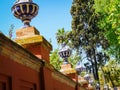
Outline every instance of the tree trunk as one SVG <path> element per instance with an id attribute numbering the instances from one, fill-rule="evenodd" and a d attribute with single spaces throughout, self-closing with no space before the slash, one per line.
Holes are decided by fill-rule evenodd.
<path id="1" fill-rule="evenodd" d="M 95 49 L 93 47 L 93 58 L 94 62 L 93 69 L 94 67 L 94 72 L 95 76 L 94 74 L 95 77 L 94 77 L 96 81 L 99 81 L 98 68 L 96 58 L 95 54 L 96 56 Z"/>

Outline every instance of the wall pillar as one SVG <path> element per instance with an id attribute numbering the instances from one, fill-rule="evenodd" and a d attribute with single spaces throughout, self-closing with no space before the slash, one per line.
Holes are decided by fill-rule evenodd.
<path id="1" fill-rule="evenodd" d="M 77 81 L 78 77 L 77 79 L 77 74 L 75 69 L 73 69 L 70 63 L 66 64 L 62 64 L 61 67 L 60 72 L 61 72 L 70 78 L 75 81 Z"/>
<path id="2" fill-rule="evenodd" d="M 50 51 L 52 50 L 52 46 L 51 45 L 44 37 L 40 35 L 39 31 L 34 27 L 25 27 L 27 28 L 22 28 L 17 30 L 16 33 L 16 40 L 15 38 L 16 43 L 17 43 L 32 53 L 39 58 L 47 61 L 48 63 L 50 59 L 49 58 Z"/>

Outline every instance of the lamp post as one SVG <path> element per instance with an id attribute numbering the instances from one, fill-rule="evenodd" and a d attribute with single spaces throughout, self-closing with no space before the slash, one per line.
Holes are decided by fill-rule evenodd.
<path id="1" fill-rule="evenodd" d="M 30 25 L 30 21 L 38 14 L 38 10 L 39 8 L 37 4 L 33 3 L 33 1 L 31 0 L 17 0 L 13 6 L 12 8 L 12 12 L 16 18 L 17 18 L 21 20 L 22 20 L 23 24 L 24 22 L 24 27 L 29 27 Z"/>

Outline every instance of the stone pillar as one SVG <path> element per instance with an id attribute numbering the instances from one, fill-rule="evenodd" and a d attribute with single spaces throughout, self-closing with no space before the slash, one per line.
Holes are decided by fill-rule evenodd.
<path id="1" fill-rule="evenodd" d="M 25 27 L 27 28 L 22 28 L 17 30 L 16 33 L 16 40 L 15 38 L 16 43 L 17 43 L 32 53 L 39 58 L 47 61 L 48 63 L 50 59 L 49 58 L 50 51 L 52 50 L 52 46 L 51 45 L 44 37 L 40 35 L 38 30 L 34 27 Z"/>
<path id="2" fill-rule="evenodd" d="M 77 81 L 77 77 L 76 70 L 72 68 L 71 64 L 69 63 L 67 64 L 62 64 L 61 67 L 60 72 L 61 72 L 72 79 L 72 80 Z"/>

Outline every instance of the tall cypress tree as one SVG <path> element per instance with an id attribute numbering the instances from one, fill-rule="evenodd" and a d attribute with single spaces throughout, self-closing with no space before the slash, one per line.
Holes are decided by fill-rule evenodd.
<path id="1" fill-rule="evenodd" d="M 94 77 L 95 80 L 99 81 L 98 70 L 100 65 L 104 65 L 108 59 L 107 55 L 103 52 L 102 51 L 102 50 L 107 48 L 108 46 L 108 42 L 104 36 L 104 31 L 99 29 L 97 25 L 98 20 L 100 19 L 99 15 L 95 13 L 95 11 L 93 7 L 94 3 L 94 0 L 73 0 L 73 2 L 71 8 L 72 22 L 71 24 L 72 30 L 68 35 L 69 40 L 71 40 L 72 46 L 78 50 L 79 54 L 85 53 L 84 54 L 87 59 L 90 63 L 92 67 L 92 70 Z"/>

